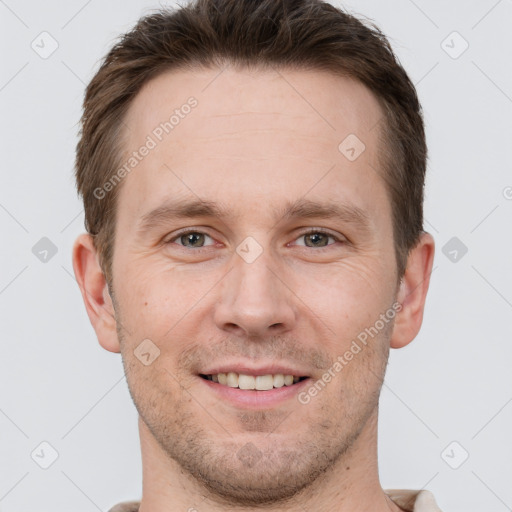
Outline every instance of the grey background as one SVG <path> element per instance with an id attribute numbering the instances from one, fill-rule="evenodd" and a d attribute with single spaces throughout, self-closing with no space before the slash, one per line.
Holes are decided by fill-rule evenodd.
<path id="1" fill-rule="evenodd" d="M 423 328 L 416 340 L 405 349 L 393 350 L 382 394 L 379 439 L 380 472 L 383 488 L 430 488 L 444 512 L 502 512 L 512 509 L 512 374 L 510 370 L 512 355 L 512 174 L 510 165 L 512 133 L 511 1 L 370 0 L 342 3 L 350 11 L 370 17 L 383 29 L 416 85 L 425 113 L 430 154 L 425 207 L 427 228 L 437 240 L 436 255 Z M 0 286 L 1 344 L 0 371 L 0 511 L 105 511 L 117 501 L 141 497 L 141 469 L 136 416 L 124 379 L 120 356 L 101 350 L 90 325 L 72 271 L 70 247 L 83 228 L 83 210 L 75 192 L 72 172 L 77 130 L 84 87 L 118 35 L 159 4 L 137 0 L 47 2 L 0 0 L 2 63 L 0 70 L 0 133 L 1 155 L 0 224 L 2 233 Z M 52 448 L 59 456 L 46 470 L 40 467 L 52 463 Z"/>

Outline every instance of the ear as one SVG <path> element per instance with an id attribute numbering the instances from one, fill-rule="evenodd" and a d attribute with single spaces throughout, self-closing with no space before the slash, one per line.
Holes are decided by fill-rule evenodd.
<path id="1" fill-rule="evenodd" d="M 398 290 L 397 301 L 403 306 L 396 316 L 390 347 L 395 348 L 402 348 L 411 342 L 419 332 L 423 318 L 424 307 L 432 270 L 435 248 L 434 238 L 428 233 L 422 233 L 416 246 L 410 251 L 407 262 L 407 267 Z"/>
<path id="2" fill-rule="evenodd" d="M 74 243 L 72 257 L 75 276 L 81 291 L 83 300 L 91 323 L 96 333 L 99 343 L 104 349 L 116 353 L 120 352 L 120 347 L 116 329 L 115 313 L 105 277 L 99 263 L 99 257 L 90 234 L 81 234 Z"/>

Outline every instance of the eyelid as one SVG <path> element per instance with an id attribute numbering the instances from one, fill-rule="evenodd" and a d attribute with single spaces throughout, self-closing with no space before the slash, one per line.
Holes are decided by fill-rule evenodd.
<path id="1" fill-rule="evenodd" d="M 342 243 L 348 243 L 348 239 L 341 235 L 336 234 L 324 228 L 316 228 L 307 228 L 307 230 L 302 232 L 296 236 L 295 240 L 310 234 L 320 233 L 332 238 L 337 242 Z M 300 247 L 305 247 L 309 249 L 313 249 L 317 250 L 325 249 L 334 244 L 329 244 L 326 246 L 322 246 L 315 248 L 314 247 L 302 246 Z"/>
<path id="2" fill-rule="evenodd" d="M 184 228 L 184 229 L 173 234 L 171 238 L 167 238 L 163 240 L 164 244 L 176 243 L 175 241 L 183 236 L 188 234 L 193 233 L 203 234 L 209 237 L 215 241 L 214 238 L 201 228 L 191 229 L 193 228 Z M 202 247 L 194 248 L 195 251 L 199 251 L 204 248 L 209 247 L 216 244 L 212 244 Z M 187 248 L 187 247 L 181 244 L 176 244 L 182 247 Z"/>
<path id="3" fill-rule="evenodd" d="M 296 235 L 294 241 L 306 235 L 320 233 L 332 238 L 337 242 L 346 244 L 350 242 L 344 236 L 336 234 L 324 228 L 310 227 Z M 215 241 L 215 239 L 204 230 L 204 228 L 199 227 L 197 228 L 186 228 L 173 234 L 171 238 L 168 239 L 164 239 L 164 244 L 176 243 L 175 241 L 188 234 L 193 233 L 203 234 Z M 317 251 L 325 249 L 334 244 L 328 244 L 327 246 L 311 247 L 304 245 L 300 246 Z M 194 248 L 190 248 L 197 252 L 208 248 L 216 244 L 214 243 L 206 246 Z M 182 247 L 187 248 L 187 247 L 181 244 L 176 244 Z"/>

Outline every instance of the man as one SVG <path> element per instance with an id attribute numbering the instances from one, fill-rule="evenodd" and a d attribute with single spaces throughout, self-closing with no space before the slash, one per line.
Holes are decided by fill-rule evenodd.
<path id="1" fill-rule="evenodd" d="M 76 167 L 77 187 L 84 199 L 87 233 L 78 238 L 73 249 L 74 269 L 91 322 L 103 349 L 121 353 L 129 389 L 138 412 L 143 466 L 143 500 L 116 506 L 111 511 L 352 511 L 439 511 L 429 491 L 384 491 L 379 484 L 377 458 L 378 400 L 391 347 L 400 348 L 411 342 L 420 329 L 434 253 L 434 239 L 421 228 L 426 149 L 421 109 L 414 88 L 380 31 L 319 0 L 199 0 L 174 12 L 162 11 L 142 19 L 109 53 L 86 91 Z"/>

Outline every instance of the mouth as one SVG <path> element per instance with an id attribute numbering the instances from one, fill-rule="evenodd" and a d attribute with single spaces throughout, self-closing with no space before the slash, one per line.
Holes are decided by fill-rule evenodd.
<path id="1" fill-rule="evenodd" d="M 218 384 L 221 386 L 249 391 L 268 391 L 285 387 L 290 387 L 309 378 L 308 376 L 302 376 L 278 373 L 277 374 L 255 375 L 230 372 L 225 373 L 207 374 L 199 374 L 199 376 L 205 380 Z"/>
<path id="2" fill-rule="evenodd" d="M 249 410 L 268 410 L 283 407 L 291 407 L 301 390 L 313 380 L 307 369 L 275 361 L 261 361 L 258 367 L 251 365 L 244 361 L 234 361 L 220 365 L 202 369 L 196 374 L 199 382 L 204 383 L 204 390 L 223 404 L 228 404 L 238 409 Z"/>

